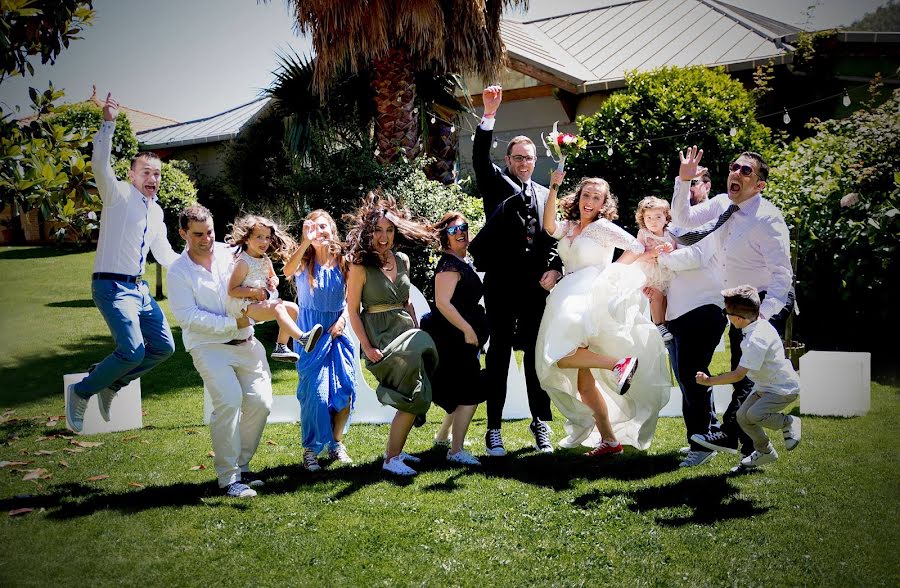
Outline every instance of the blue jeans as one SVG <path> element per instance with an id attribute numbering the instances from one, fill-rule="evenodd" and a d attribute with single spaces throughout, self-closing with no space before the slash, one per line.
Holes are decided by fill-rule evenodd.
<path id="1" fill-rule="evenodd" d="M 88 376 L 74 387 L 76 393 L 86 398 L 105 388 L 118 390 L 151 370 L 174 353 L 174 340 L 165 315 L 150 294 L 146 281 L 137 284 L 108 280 L 92 280 L 92 296 L 95 304 L 105 320 L 116 344 L 116 350 L 100 362 Z"/>

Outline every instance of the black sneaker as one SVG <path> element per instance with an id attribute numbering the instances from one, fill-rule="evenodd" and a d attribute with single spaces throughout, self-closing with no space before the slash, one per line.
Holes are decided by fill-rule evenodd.
<path id="1" fill-rule="evenodd" d="M 297 341 L 300 347 L 306 352 L 310 352 L 315 346 L 323 332 L 323 326 L 317 323 L 312 329 L 301 336 Z"/>
<path id="2" fill-rule="evenodd" d="M 488 429 L 485 436 L 486 453 L 491 456 L 505 456 L 507 453 L 503 444 L 501 434 L 501 430 L 499 429 Z"/>
<path id="3" fill-rule="evenodd" d="M 739 443 L 737 438 L 734 438 L 721 431 L 714 431 L 704 435 L 700 434 L 692 435 L 690 439 L 693 442 L 713 451 L 730 453 L 734 454 L 738 453 L 738 447 Z"/>
<path id="4" fill-rule="evenodd" d="M 554 450 L 550 440 L 551 430 L 547 424 L 536 418 L 530 425 L 531 432 L 535 439 L 535 448 L 542 453 L 552 453 Z"/>

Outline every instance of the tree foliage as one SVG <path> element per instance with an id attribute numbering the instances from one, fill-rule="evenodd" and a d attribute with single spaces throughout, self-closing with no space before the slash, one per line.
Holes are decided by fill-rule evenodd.
<path id="1" fill-rule="evenodd" d="M 897 248 L 900 235 L 900 174 L 896 167 L 900 157 L 900 90 L 894 90 L 892 98 L 880 106 L 866 106 L 845 119 L 814 123 L 815 136 L 792 143 L 774 154 L 767 194 L 779 203 L 796 236 L 798 265 L 796 271 L 801 335 L 818 349 L 879 350 L 873 346 L 880 332 L 896 332 L 897 320 L 893 305 L 900 265 Z"/>
<path id="2" fill-rule="evenodd" d="M 849 26 L 849 30 L 862 31 L 900 31 L 900 4 L 892 0 L 885 5 L 878 7 L 875 11 L 866 14 L 860 19 Z"/>
<path id="3" fill-rule="evenodd" d="M 80 39 L 79 35 L 83 29 L 92 24 L 95 13 L 92 7 L 92 0 L 4 0 L 0 9 L 0 58 L 2 65 L 0 72 L 0 83 L 7 76 L 34 74 L 33 66 L 29 61 L 30 57 L 40 55 L 41 63 L 54 63 L 59 54 L 73 40 Z"/>
<path id="4" fill-rule="evenodd" d="M 641 197 L 651 194 L 670 200 L 674 177 L 678 169 L 678 151 L 689 145 L 698 145 L 704 149 L 703 164 L 711 170 L 714 191 L 717 179 L 725 177 L 727 164 L 743 150 L 765 151 L 769 135 L 768 129 L 756 121 L 755 105 L 752 95 L 722 69 L 694 68 L 664 68 L 650 73 L 632 73 L 626 76 L 626 88 L 611 95 L 594 115 L 577 117 L 579 132 L 588 140 L 588 149 L 569 165 L 567 180 L 569 187 L 582 176 L 599 176 L 609 180 L 613 193 L 618 196 L 621 222 L 630 227 L 634 222 L 632 213 Z"/>

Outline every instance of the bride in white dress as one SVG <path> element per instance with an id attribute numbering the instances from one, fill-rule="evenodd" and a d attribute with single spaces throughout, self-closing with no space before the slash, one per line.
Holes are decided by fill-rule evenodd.
<path id="1" fill-rule="evenodd" d="M 558 248 L 567 273 L 547 298 L 536 346 L 536 371 L 542 385 L 559 411 L 568 419 L 565 428 L 568 435 L 558 444 L 562 447 L 576 447 L 590 436 L 596 426 L 602 441 L 588 455 L 597 456 L 621 453 L 623 443 L 645 450 L 653 438 L 659 412 L 668 400 L 671 386 L 664 344 L 656 327 L 641 311 L 644 275 L 640 268 L 629 264 L 640 258 L 654 256 L 656 252 L 648 251 L 631 235 L 611 222 L 617 218 L 617 202 L 606 181 L 599 178 L 586 178 L 579 183 L 575 193 L 562 200 L 565 220 L 556 220 L 556 194 L 564 176 L 564 172 L 554 172 L 543 218 L 543 228 L 560 242 Z M 625 250 L 616 262 L 611 263 L 615 248 Z"/>

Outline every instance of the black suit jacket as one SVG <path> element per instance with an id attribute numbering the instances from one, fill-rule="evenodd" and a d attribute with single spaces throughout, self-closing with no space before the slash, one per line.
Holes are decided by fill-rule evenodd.
<path id="1" fill-rule="evenodd" d="M 540 223 L 533 229 L 534 239 L 530 245 L 527 240 L 528 228 L 525 221 L 527 210 L 521 181 L 507 169 L 502 170 L 490 160 L 490 148 L 493 132 L 477 127 L 473 147 L 473 162 L 478 188 L 483 201 L 487 222 L 471 243 L 469 249 L 478 270 L 492 273 L 517 274 L 528 279 L 538 278 L 550 268 L 562 273 L 562 264 L 557 253 L 557 241 L 540 228 Z M 542 202 L 537 209 L 539 216 L 548 195 L 547 188 L 532 181 L 534 196 Z"/>

